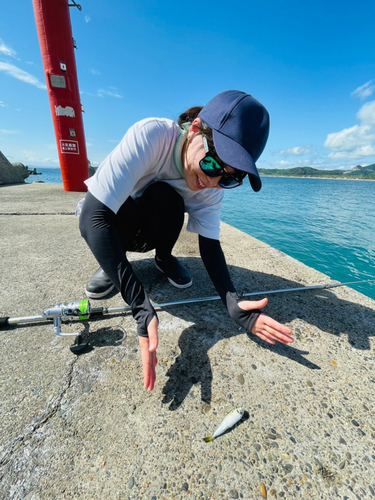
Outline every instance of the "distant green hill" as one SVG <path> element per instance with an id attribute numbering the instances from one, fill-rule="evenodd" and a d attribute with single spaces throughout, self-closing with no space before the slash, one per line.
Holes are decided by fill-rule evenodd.
<path id="1" fill-rule="evenodd" d="M 266 176 L 289 177 L 310 177 L 352 179 L 371 179 L 375 180 L 375 163 L 364 167 L 359 165 L 349 171 L 337 170 L 321 170 L 310 167 L 299 167 L 288 169 L 258 169 L 259 173 Z"/>

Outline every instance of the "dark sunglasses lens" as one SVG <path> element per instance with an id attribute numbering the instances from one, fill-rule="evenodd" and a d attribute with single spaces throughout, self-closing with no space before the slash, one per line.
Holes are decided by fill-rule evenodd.
<path id="1" fill-rule="evenodd" d="M 227 189 L 229 189 L 237 187 L 242 184 L 240 182 L 234 178 L 229 176 L 223 176 L 220 181 L 219 184 L 220 187 Z"/>
<path id="2" fill-rule="evenodd" d="M 200 161 L 200 166 L 204 173 L 209 176 L 213 177 L 222 175 L 223 174 L 223 170 L 221 167 L 213 158 L 209 157 L 206 157 L 201 160 Z"/>
<path id="3" fill-rule="evenodd" d="M 215 159 L 209 156 L 205 156 L 199 163 L 202 170 L 207 176 L 211 177 L 215 177 L 222 176 L 219 182 L 219 186 L 223 188 L 228 189 L 234 188 L 240 186 L 242 183 L 242 178 L 239 180 L 226 173 L 225 171 Z"/>

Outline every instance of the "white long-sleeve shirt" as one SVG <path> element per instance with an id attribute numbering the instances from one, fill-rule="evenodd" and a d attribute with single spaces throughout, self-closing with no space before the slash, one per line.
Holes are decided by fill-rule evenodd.
<path id="1" fill-rule="evenodd" d="M 86 181 L 89 191 L 100 201 L 116 213 L 130 195 L 134 200 L 141 195 L 149 184 L 159 181 L 163 181 L 171 185 L 182 197 L 185 203 L 185 209 L 189 216 L 187 230 L 212 239 L 219 239 L 220 229 L 220 213 L 224 192 L 217 189 L 205 189 L 197 192 L 189 189 L 184 178 L 176 166 L 175 155 L 181 153 L 183 141 L 183 132 L 177 124 L 171 120 L 162 118 L 149 118 L 138 122 L 129 129 L 119 144 L 107 157 L 101 164 L 94 176 Z"/>

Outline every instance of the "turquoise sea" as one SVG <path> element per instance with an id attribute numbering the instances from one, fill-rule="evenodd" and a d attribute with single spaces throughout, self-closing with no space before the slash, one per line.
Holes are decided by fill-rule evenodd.
<path id="1" fill-rule="evenodd" d="M 226 222 L 284 252 L 309 266 L 322 272 L 335 280 L 346 282 L 375 279 L 375 182 L 348 180 L 262 177 L 263 186 L 260 192 L 254 193 L 248 185 L 227 192 L 225 198 L 222 219 Z M 352 285 L 355 289 L 375 299 L 375 283 Z"/>
<path id="2" fill-rule="evenodd" d="M 224 200 L 222 215 L 223 221 L 284 252 L 309 266 L 322 272 L 337 281 L 346 282 L 375 279 L 375 181 L 262 177 L 263 188 L 259 193 L 254 193 L 247 182 L 242 187 L 227 191 Z M 31 182 L 36 179 L 46 182 L 62 183 L 60 170 L 51 168 L 36 168 L 42 175 L 29 177 L 26 182 Z M 375 300 L 375 282 L 356 285 L 352 287 Z"/>

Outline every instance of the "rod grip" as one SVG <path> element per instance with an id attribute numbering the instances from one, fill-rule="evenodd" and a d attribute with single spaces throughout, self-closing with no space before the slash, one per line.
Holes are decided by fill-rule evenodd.
<path id="1" fill-rule="evenodd" d="M 8 319 L 9 321 L 9 317 L 1 317 L 0 320 L 0 329 L 4 329 L 8 327 L 9 326 Z"/>
<path id="2" fill-rule="evenodd" d="M 98 307 L 96 308 L 91 308 L 90 311 L 90 317 L 94 317 L 103 316 L 103 307 Z"/>

